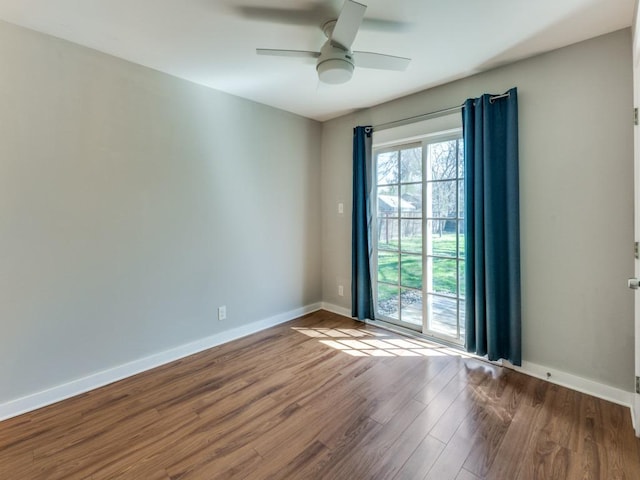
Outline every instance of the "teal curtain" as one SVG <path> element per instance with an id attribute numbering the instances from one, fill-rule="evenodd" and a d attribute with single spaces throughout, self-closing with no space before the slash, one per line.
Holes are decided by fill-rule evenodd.
<path id="1" fill-rule="evenodd" d="M 465 285 L 466 349 L 481 356 L 487 355 L 490 360 L 506 359 L 515 365 L 521 365 L 521 297 L 520 274 L 519 193 L 518 124 L 517 88 L 513 88 L 503 95 L 484 95 L 479 98 L 467 100 L 463 107 L 463 129 L 465 161 Z"/>
<path id="2" fill-rule="evenodd" d="M 353 144 L 353 194 L 352 217 L 352 316 L 361 320 L 366 319 L 374 319 L 374 308 L 370 268 L 371 243 L 370 238 L 371 213 L 370 198 L 372 179 L 371 169 L 372 165 L 371 155 L 372 137 L 372 126 L 359 126 L 354 129 Z"/>

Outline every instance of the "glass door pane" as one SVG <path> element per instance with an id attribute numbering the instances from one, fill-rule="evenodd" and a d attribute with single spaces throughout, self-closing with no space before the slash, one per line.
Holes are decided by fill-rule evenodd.
<path id="1" fill-rule="evenodd" d="M 375 157 L 376 177 L 376 193 L 375 197 L 376 219 L 376 240 L 377 292 L 376 304 L 378 316 L 388 321 L 422 331 L 423 319 L 423 215 L 423 181 L 422 146 L 414 144 L 378 153 Z"/>
<path id="2" fill-rule="evenodd" d="M 464 278 L 464 240 L 462 215 L 464 206 L 463 175 L 464 169 L 460 137 L 426 144 L 427 158 L 425 188 L 427 192 L 426 201 L 426 269 L 425 273 L 426 285 L 425 320 L 424 324 L 425 332 L 458 343 L 462 343 L 464 334 L 463 286 Z"/>
<path id="3" fill-rule="evenodd" d="M 464 166 L 461 137 L 454 135 L 436 137 L 417 144 L 402 145 L 375 152 L 375 189 L 374 206 L 375 216 L 374 235 L 375 239 L 376 297 L 377 318 L 457 343 L 464 341 Z"/>

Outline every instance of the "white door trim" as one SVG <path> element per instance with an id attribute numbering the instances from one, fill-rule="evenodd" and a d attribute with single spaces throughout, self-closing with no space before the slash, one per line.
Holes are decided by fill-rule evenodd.
<path id="1" fill-rule="evenodd" d="M 636 126 L 634 128 L 634 221 L 635 241 L 640 241 L 640 127 Z M 633 73 L 634 107 L 640 107 L 640 36 L 638 29 L 640 26 L 640 10 L 638 7 L 639 2 L 636 0 L 633 27 Z M 635 301 L 635 376 L 640 377 L 640 290 L 635 290 Z M 632 415 L 636 436 L 640 437 L 640 395 L 637 393 L 633 393 L 632 410 Z M 636 278 L 640 278 L 640 261 L 636 257 L 634 270 Z"/>

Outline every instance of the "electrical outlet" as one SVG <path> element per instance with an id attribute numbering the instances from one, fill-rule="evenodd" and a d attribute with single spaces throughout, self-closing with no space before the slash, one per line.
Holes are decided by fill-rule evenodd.
<path id="1" fill-rule="evenodd" d="M 342 203 L 338 203 L 338 214 L 344 214 L 344 204 Z"/>
<path id="2" fill-rule="evenodd" d="M 226 306 L 220 306 L 218 309 L 218 320 L 220 320 L 221 321 L 226 319 Z"/>
<path id="3" fill-rule="evenodd" d="M 338 295 L 342 297 L 343 295 L 344 297 L 344 290 L 343 285 L 338 285 Z"/>

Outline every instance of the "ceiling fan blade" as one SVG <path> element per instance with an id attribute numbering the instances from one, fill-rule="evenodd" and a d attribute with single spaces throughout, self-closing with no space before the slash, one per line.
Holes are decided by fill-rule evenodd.
<path id="1" fill-rule="evenodd" d="M 324 3 L 315 3 L 307 7 L 291 9 L 272 7 L 242 5 L 230 7 L 239 15 L 250 20 L 290 25 L 304 25 L 317 27 L 328 20 L 337 18 L 339 12 L 331 6 Z M 405 32 L 409 30 L 413 27 L 412 23 L 402 21 L 376 18 L 365 18 L 362 23 L 362 28 L 375 31 L 392 32 Z"/>
<path id="2" fill-rule="evenodd" d="M 336 44 L 345 49 L 350 50 L 364 17 L 366 6 L 352 0 L 346 0 L 333 30 L 331 37 L 332 43 Z"/>
<path id="3" fill-rule="evenodd" d="M 361 28 L 366 30 L 396 33 L 403 33 L 412 30 L 415 26 L 414 24 L 409 22 L 375 18 L 364 18 Z"/>
<path id="4" fill-rule="evenodd" d="M 356 67 L 370 68 L 377 69 L 400 71 L 406 70 L 411 60 L 412 59 L 407 58 L 368 52 L 357 51 L 353 53 Z"/>
<path id="5" fill-rule="evenodd" d="M 320 56 L 320 52 L 296 50 L 270 49 L 267 49 L 257 48 L 256 53 L 260 55 L 279 56 L 292 57 L 313 58 L 317 58 Z"/>
<path id="6" fill-rule="evenodd" d="M 276 8 L 257 6 L 239 6 L 233 7 L 239 14 L 248 19 L 283 24 L 299 25 L 318 26 L 324 19 L 331 18 L 335 18 L 336 13 L 333 9 L 326 5 L 318 3 L 305 8 L 293 9 Z"/>

